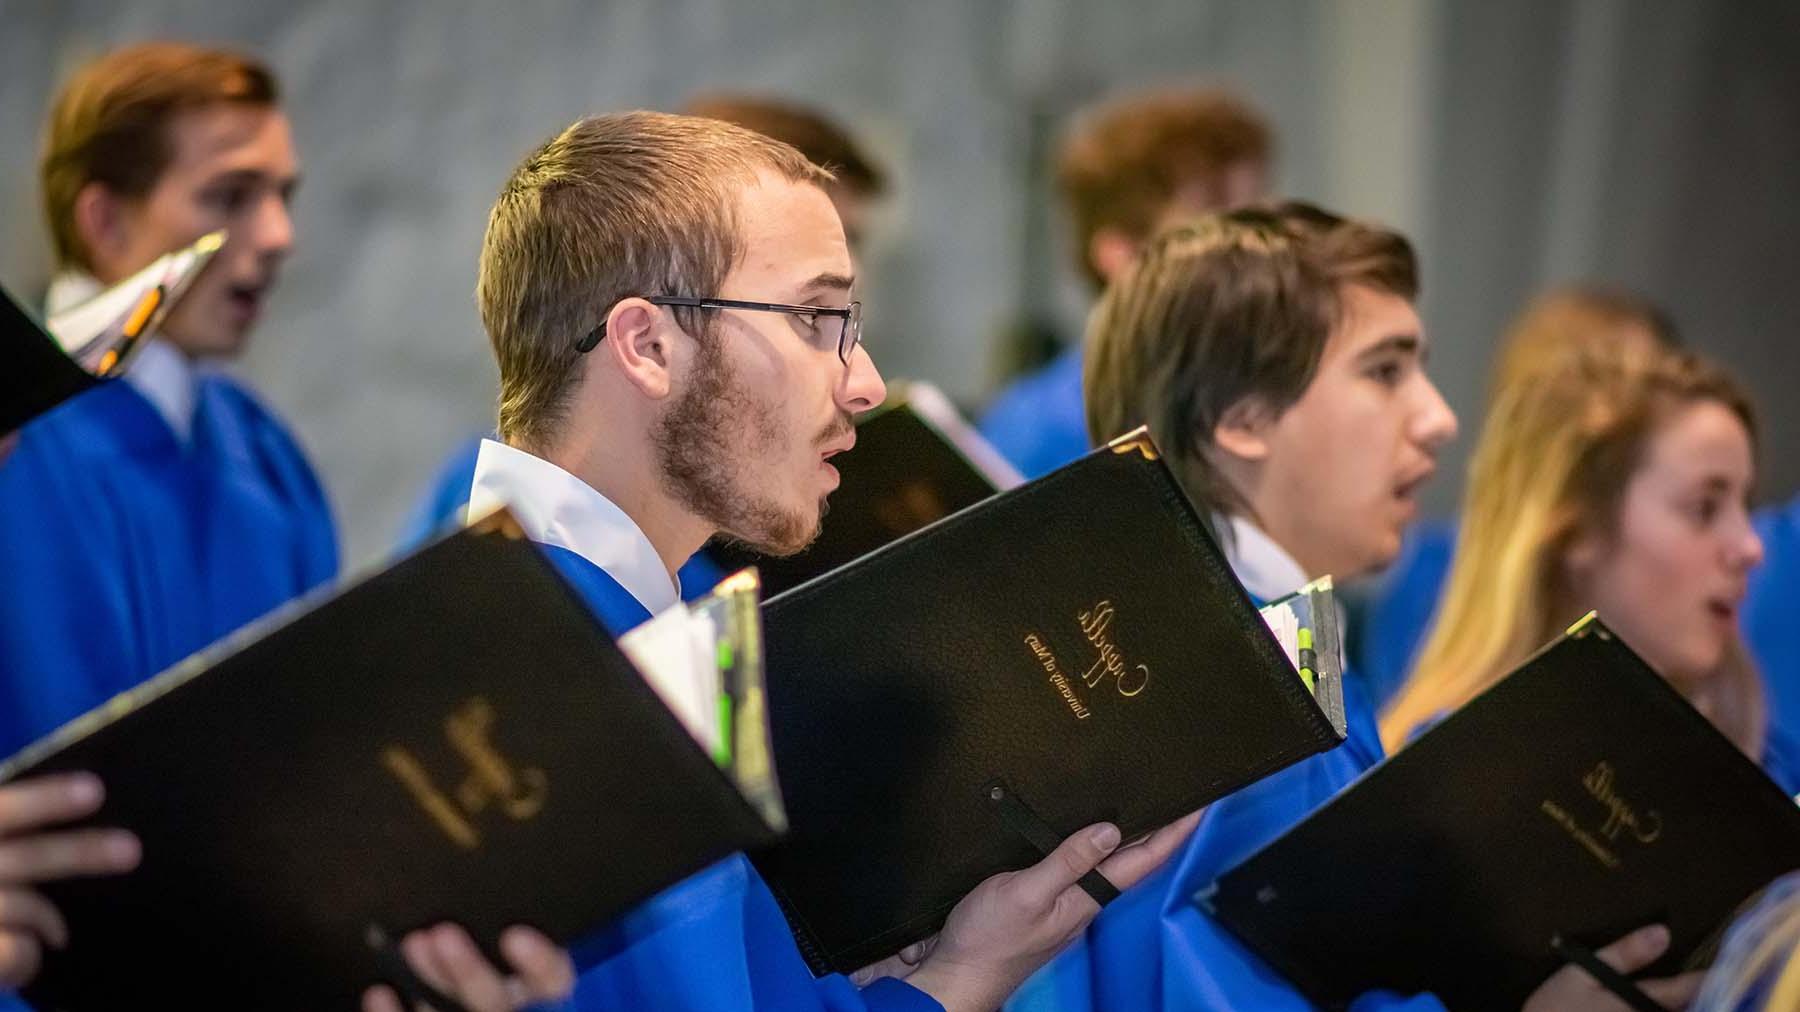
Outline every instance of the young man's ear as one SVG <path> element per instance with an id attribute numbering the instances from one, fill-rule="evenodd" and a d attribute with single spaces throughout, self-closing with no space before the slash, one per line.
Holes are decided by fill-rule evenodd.
<path id="1" fill-rule="evenodd" d="M 596 350 L 604 353 L 624 378 L 646 397 L 657 400 L 668 396 L 672 388 L 671 351 L 665 324 L 666 319 L 660 308 L 642 298 L 628 298 L 616 304 L 608 314 L 605 335 Z"/>
<path id="2" fill-rule="evenodd" d="M 1142 242 L 1115 228 L 1102 228 L 1095 231 L 1089 241 L 1087 252 L 1089 262 L 1097 274 L 1109 283 L 1120 277 L 1134 264 L 1142 249 Z"/>
<path id="3" fill-rule="evenodd" d="M 1270 436 L 1276 416 L 1259 397 L 1247 396 L 1228 407 L 1214 428 L 1211 441 L 1218 450 L 1246 462 L 1261 462 L 1270 455 Z"/>
<path id="4" fill-rule="evenodd" d="M 103 183 L 89 182 L 78 191 L 72 209 L 73 224 L 76 238 L 89 260 L 94 273 L 104 282 L 116 280 L 109 265 L 117 263 L 125 254 L 129 243 L 126 226 L 126 202 Z"/>

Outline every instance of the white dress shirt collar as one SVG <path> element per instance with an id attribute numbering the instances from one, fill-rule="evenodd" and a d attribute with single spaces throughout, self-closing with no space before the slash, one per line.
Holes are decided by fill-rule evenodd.
<path id="1" fill-rule="evenodd" d="M 1236 576 L 1250 594 L 1262 601 L 1273 601 L 1298 589 L 1310 580 L 1303 568 L 1291 555 L 1249 519 L 1238 515 L 1214 514 L 1214 525 L 1221 537 L 1221 545 Z"/>
<path id="2" fill-rule="evenodd" d="M 630 516 L 587 483 L 551 462 L 494 440 L 483 440 L 479 449 L 467 517 L 480 518 L 501 504 L 509 507 L 528 537 L 535 541 L 568 549 L 601 568 L 654 615 L 680 601 L 679 582 L 672 578 L 650 541 Z"/>

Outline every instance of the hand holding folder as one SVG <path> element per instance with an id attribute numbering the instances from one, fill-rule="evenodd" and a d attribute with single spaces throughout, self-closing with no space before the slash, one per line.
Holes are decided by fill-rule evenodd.
<path id="1" fill-rule="evenodd" d="M 1571 958 L 1570 963 L 1552 975 L 1526 1000 L 1523 1012 L 1566 1012 L 1570 1010 L 1617 1010 L 1621 1001 L 1635 1012 L 1657 1012 L 1661 1009 L 1685 1008 L 1697 994 L 1704 975 L 1700 970 L 1660 979 L 1635 981 L 1629 976 L 1657 961 L 1668 949 L 1672 938 L 1664 925 L 1650 925 L 1629 934 L 1593 954 L 1559 938 L 1553 946 Z"/>
<path id="2" fill-rule="evenodd" d="M 576 592 L 510 518 L 500 512 L 366 578 L 295 604 L 85 715 L 0 765 L 0 782 L 24 786 L 46 773 L 89 769 L 108 785 L 94 823 L 127 827 L 141 839 L 146 860 L 132 876 L 44 884 L 70 928 L 71 945 L 43 951 L 43 966 L 24 994 L 35 1005 L 73 1010 L 130 1007 L 145 993 L 180 993 L 187 1005 L 299 1009 L 353 1007 L 371 983 L 386 980 L 424 996 L 431 987 L 472 1008 L 486 1008 L 511 954 L 496 943 L 512 925 L 529 924 L 562 943 L 588 936 L 656 892 L 733 852 L 766 844 L 780 834 L 781 812 L 759 706 L 737 708 L 730 766 L 722 765 L 685 726 Z M 737 621 L 757 618 L 753 586 L 714 602 L 733 660 L 726 684 L 761 693 L 754 625 L 739 639 Z M 450 920 L 483 946 L 483 962 L 427 961 L 408 974 L 404 938 Z M 205 953 L 206 974 L 192 972 L 196 953 Z"/>
<path id="3" fill-rule="evenodd" d="M 576 982 L 571 956 L 538 931 L 517 925 L 500 935 L 499 946 L 513 973 L 505 976 L 488 962 L 465 930 L 458 925 L 446 924 L 409 933 L 399 945 L 408 972 L 416 978 L 413 989 L 437 1012 L 497 1012 L 568 999 Z M 370 988 L 363 996 L 363 1012 L 404 1012 L 405 1007 L 393 989 L 385 985 Z"/>
<path id="4" fill-rule="evenodd" d="M 100 807 L 104 793 L 99 780 L 88 773 L 46 775 L 0 786 L 0 905 L 8 912 L 0 927 L 0 989 L 18 988 L 35 976 L 46 948 L 60 949 L 67 945 L 69 932 L 60 911 L 34 887 L 38 883 L 74 877 L 125 873 L 137 866 L 140 850 L 138 840 L 126 831 L 110 829 L 60 830 L 62 824 L 91 815 Z"/>
<path id="5" fill-rule="evenodd" d="M 949 1007 L 989 1008 L 999 1006 L 1030 976 L 1082 933 L 1101 909 L 1084 887 L 1084 880 L 1096 872 L 1120 891 L 1129 888 L 1155 871 L 1186 841 L 1200 818 L 1197 811 L 1139 841 L 1122 846 L 1117 827 L 1104 822 L 1073 833 L 1036 865 L 1017 872 L 995 875 L 981 884 L 953 909 L 940 933 L 854 975 L 860 985 L 885 975 L 903 978 Z"/>

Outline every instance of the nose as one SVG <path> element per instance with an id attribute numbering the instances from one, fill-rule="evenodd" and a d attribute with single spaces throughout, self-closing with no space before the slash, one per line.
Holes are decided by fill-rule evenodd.
<path id="1" fill-rule="evenodd" d="M 870 410 L 885 401 L 887 391 L 885 383 L 866 348 L 860 344 L 854 349 L 837 390 L 837 402 L 842 409 L 854 415 Z"/>
<path id="2" fill-rule="evenodd" d="M 1749 515 L 1745 512 L 1740 514 L 1735 530 L 1730 536 L 1728 543 L 1728 562 L 1736 571 L 1750 571 L 1760 566 L 1764 559 L 1765 551 L 1764 544 Z"/>
<path id="3" fill-rule="evenodd" d="M 1435 385 L 1421 370 L 1418 375 L 1422 385 L 1421 400 L 1413 416 L 1410 434 L 1414 442 L 1430 451 L 1434 452 L 1453 440 L 1458 432 L 1458 424 L 1456 416 Z"/>
<path id="4" fill-rule="evenodd" d="M 287 202 L 280 194 L 268 193 L 258 202 L 246 236 L 250 246 L 259 257 L 280 259 L 291 251 L 294 241 L 294 227 Z"/>

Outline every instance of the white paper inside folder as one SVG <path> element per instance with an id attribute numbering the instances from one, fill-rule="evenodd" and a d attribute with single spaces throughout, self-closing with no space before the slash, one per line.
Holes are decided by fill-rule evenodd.
<path id="1" fill-rule="evenodd" d="M 724 741 L 719 700 L 724 687 L 718 659 L 719 631 L 713 619 L 678 603 L 619 638 L 618 644 L 708 755 L 718 753 Z"/>

